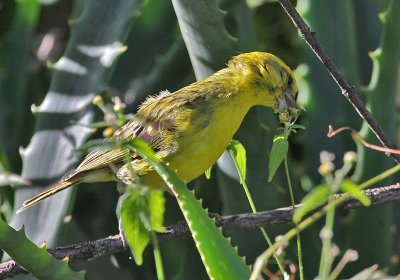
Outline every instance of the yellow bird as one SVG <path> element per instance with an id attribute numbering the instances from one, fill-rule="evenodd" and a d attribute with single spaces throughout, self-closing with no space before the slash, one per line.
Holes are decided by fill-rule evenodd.
<path id="1" fill-rule="evenodd" d="M 271 107 L 277 112 L 283 112 L 295 106 L 295 99 L 297 92 L 297 85 L 292 71 L 282 60 L 272 54 L 261 52 L 250 52 L 233 57 L 225 68 L 202 80 L 194 83 L 172 93 L 165 91 L 155 97 L 149 97 L 140 107 L 136 115 L 137 119 L 129 121 L 114 133 L 111 139 L 122 141 L 137 138 L 141 138 L 148 142 L 155 151 L 158 158 L 169 166 L 184 182 L 189 182 L 198 177 L 217 161 L 227 147 L 234 134 L 238 129 L 250 108 L 256 105 Z M 81 182 L 121 181 L 125 184 L 133 183 L 139 178 L 141 184 L 150 187 L 167 189 L 166 185 L 151 165 L 134 153 L 130 152 L 131 162 L 125 163 L 126 148 L 103 149 L 89 153 L 79 166 L 68 173 L 57 182 L 39 194 L 25 201 L 19 212 L 56 193 Z M 132 176 L 132 169 L 138 176 Z"/>

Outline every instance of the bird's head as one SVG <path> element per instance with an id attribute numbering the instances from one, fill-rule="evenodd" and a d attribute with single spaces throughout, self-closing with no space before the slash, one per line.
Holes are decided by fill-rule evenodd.
<path id="1" fill-rule="evenodd" d="M 229 68 L 242 72 L 240 84 L 241 88 L 245 88 L 246 94 L 255 95 L 248 99 L 251 100 L 255 103 L 250 105 L 262 105 L 271 107 L 276 111 L 282 111 L 296 107 L 296 98 L 298 90 L 297 84 L 292 70 L 280 59 L 272 54 L 261 52 L 252 52 L 239 55 L 231 59 L 228 64 Z"/>

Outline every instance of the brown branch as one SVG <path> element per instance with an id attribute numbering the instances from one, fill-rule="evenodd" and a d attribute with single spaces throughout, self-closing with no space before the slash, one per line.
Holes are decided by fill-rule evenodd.
<path id="1" fill-rule="evenodd" d="M 360 143 L 366 147 L 371 149 L 389 154 L 400 154 L 400 150 L 396 150 L 379 146 L 372 144 L 369 143 L 365 140 L 362 137 L 358 132 L 353 129 L 349 127 L 341 127 L 335 130 L 334 131 L 333 127 L 329 124 L 328 129 L 327 137 L 331 138 L 332 137 L 341 132 L 347 130 L 351 132 L 352 137 L 357 139 Z"/>
<path id="2" fill-rule="evenodd" d="M 398 149 L 394 143 L 366 108 L 363 103 L 355 92 L 355 88 L 349 84 L 326 53 L 316 38 L 315 32 L 312 32 L 308 25 L 303 20 L 289 0 L 279 0 L 280 4 L 291 19 L 294 24 L 299 30 L 303 38 L 326 68 L 334 80 L 340 88 L 342 93 L 355 109 L 361 117 L 368 125 L 371 130 L 382 144 L 383 146 L 394 150 Z M 394 154 L 390 154 L 396 163 L 400 164 L 400 155 Z"/>
<path id="3" fill-rule="evenodd" d="M 115 235 L 103 239 L 65 246 L 47 250 L 57 259 L 62 259 L 68 255 L 71 262 L 86 261 L 94 259 L 98 257 L 126 250 L 127 248 L 120 235 Z M 255 213 L 247 213 L 235 215 L 223 216 L 222 217 L 217 214 L 211 214 L 216 220 L 216 224 L 226 230 L 256 228 L 262 226 L 290 223 L 292 221 L 293 207 L 286 207 L 273 210 Z M 400 200 L 400 183 L 396 184 L 362 191 L 370 198 L 372 204 L 375 205 Z M 175 239 L 190 235 L 190 231 L 185 221 L 181 221 L 173 225 L 165 227 L 167 232 L 158 234 L 159 241 Z M 19 274 L 28 273 L 12 260 L 0 264 L 0 280 L 13 277 Z M 338 208 L 343 209 L 351 209 L 363 206 L 357 199 L 349 199 Z M 334 197 L 338 199 L 341 195 L 339 194 Z M 295 206 L 297 209 L 300 205 Z"/>

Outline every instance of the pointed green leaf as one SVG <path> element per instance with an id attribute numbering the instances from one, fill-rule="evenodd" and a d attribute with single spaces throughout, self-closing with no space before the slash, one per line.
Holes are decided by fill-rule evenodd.
<path id="1" fill-rule="evenodd" d="M 293 220 L 296 224 L 300 222 L 305 215 L 316 208 L 324 204 L 327 200 L 330 194 L 330 189 L 328 185 L 324 184 L 316 187 L 308 194 L 304 197 L 301 203 L 301 206 L 295 210 L 293 217 Z"/>
<path id="2" fill-rule="evenodd" d="M 353 182 L 349 180 L 343 180 L 341 184 L 340 185 L 340 189 L 344 192 L 348 194 L 354 198 L 358 200 L 365 206 L 370 206 L 371 204 L 371 202 L 368 196 L 363 193 L 358 186 L 358 185 Z"/>
<path id="3" fill-rule="evenodd" d="M 273 143 L 270 154 L 269 163 L 269 169 L 268 182 L 271 182 L 278 168 L 287 154 L 288 150 L 288 142 L 284 137 L 280 135 L 275 137 Z"/>
<path id="4" fill-rule="evenodd" d="M 305 126 L 297 124 L 294 124 L 290 126 L 292 127 L 290 128 L 295 129 L 299 129 L 304 130 L 307 128 Z"/>
<path id="5" fill-rule="evenodd" d="M 205 171 L 205 175 L 208 180 L 211 178 L 211 174 L 212 166 Z"/>
<path id="6" fill-rule="evenodd" d="M 141 193 L 139 189 L 128 188 L 127 192 L 120 198 L 120 214 L 121 224 L 128 244 L 134 257 L 136 263 L 140 266 L 143 262 L 143 251 L 148 244 L 150 239 L 150 229 L 151 231 L 149 208 L 145 196 Z"/>
<path id="7" fill-rule="evenodd" d="M 163 227 L 163 221 L 165 209 L 165 201 L 164 194 L 162 191 L 158 190 L 149 190 L 147 195 L 150 214 L 150 218 L 151 228 L 156 231 L 159 232 L 165 232 L 165 229 Z"/>
<path id="8" fill-rule="evenodd" d="M 232 158 L 235 164 L 238 171 L 241 183 L 242 185 L 245 180 L 246 176 L 246 151 L 244 147 L 238 140 L 232 139 L 228 148 Z"/>

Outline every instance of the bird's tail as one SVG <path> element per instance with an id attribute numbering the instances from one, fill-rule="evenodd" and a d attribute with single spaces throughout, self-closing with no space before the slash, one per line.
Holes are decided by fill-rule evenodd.
<path id="1" fill-rule="evenodd" d="M 39 202 L 44 199 L 55 194 L 69 187 L 78 183 L 79 183 L 79 181 L 73 180 L 66 180 L 64 181 L 60 181 L 52 185 L 44 190 L 40 193 L 24 201 L 22 206 L 21 208 L 17 210 L 17 214 L 23 211 Z"/>

